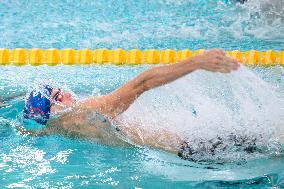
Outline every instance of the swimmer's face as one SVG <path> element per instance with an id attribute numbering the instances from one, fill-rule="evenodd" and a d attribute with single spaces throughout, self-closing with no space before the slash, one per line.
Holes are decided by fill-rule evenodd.
<path id="1" fill-rule="evenodd" d="M 53 88 L 52 91 L 51 95 L 52 99 L 52 102 L 55 104 L 65 106 L 71 106 L 75 101 L 75 100 L 70 92 L 68 92 L 58 88 Z"/>

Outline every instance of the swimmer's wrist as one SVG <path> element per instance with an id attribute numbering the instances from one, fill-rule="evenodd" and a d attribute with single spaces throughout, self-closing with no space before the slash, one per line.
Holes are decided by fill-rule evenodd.
<path id="1" fill-rule="evenodd" d="M 196 57 L 192 57 L 187 59 L 183 62 L 190 67 L 192 71 L 199 69 L 201 69 L 201 66 L 198 60 L 199 59 L 194 58 Z"/>

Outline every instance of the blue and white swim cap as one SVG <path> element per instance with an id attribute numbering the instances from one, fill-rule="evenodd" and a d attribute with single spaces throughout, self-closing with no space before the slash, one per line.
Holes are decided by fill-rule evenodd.
<path id="1" fill-rule="evenodd" d="M 32 91 L 26 100 L 24 110 L 24 118 L 33 120 L 40 124 L 45 125 L 49 119 L 50 118 L 51 100 L 52 87 L 48 85 L 43 85 Z"/>

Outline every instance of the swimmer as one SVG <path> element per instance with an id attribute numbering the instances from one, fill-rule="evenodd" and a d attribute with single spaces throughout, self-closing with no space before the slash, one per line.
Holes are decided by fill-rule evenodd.
<path id="1" fill-rule="evenodd" d="M 181 137 L 164 129 L 154 132 L 142 127 L 138 125 L 128 125 L 116 127 L 113 123 L 116 117 L 128 109 L 131 104 L 143 93 L 156 87 L 162 86 L 197 70 L 204 70 L 212 72 L 229 73 L 238 69 L 240 65 L 237 60 L 228 57 L 224 51 L 217 49 L 213 49 L 198 55 L 173 64 L 155 67 L 145 71 L 123 85 L 114 91 L 106 95 L 97 97 L 91 97 L 77 101 L 73 98 L 72 94 L 59 88 L 54 88 L 48 85 L 42 86 L 32 91 L 26 99 L 24 111 L 24 117 L 26 121 L 36 122 L 39 126 L 39 130 L 27 130 L 19 126 L 18 130 L 25 134 L 29 134 L 37 136 L 57 133 L 71 137 L 90 139 L 103 144 L 117 146 L 126 146 L 133 145 L 146 146 L 160 149 L 177 154 L 185 158 L 184 152 L 188 151 L 188 148 Z"/>

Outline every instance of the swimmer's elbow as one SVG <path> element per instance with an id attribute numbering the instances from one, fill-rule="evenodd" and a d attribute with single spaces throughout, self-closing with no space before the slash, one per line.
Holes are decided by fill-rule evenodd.
<path id="1" fill-rule="evenodd" d="M 161 82 L 157 80 L 147 80 L 149 81 L 144 81 L 141 88 L 141 91 L 145 92 L 154 88 L 158 86 L 160 86 L 164 84 L 164 83 Z"/>
<path id="2" fill-rule="evenodd" d="M 143 73 L 136 78 L 126 84 L 123 88 L 126 89 L 126 90 L 128 94 L 130 90 L 131 91 L 134 92 L 135 90 L 135 96 L 141 94 L 146 91 L 150 89 L 149 81 L 149 77 L 148 76 L 147 71 Z"/>
<path id="3" fill-rule="evenodd" d="M 138 91 L 144 92 L 150 90 L 151 89 L 151 85 L 149 81 L 145 80 L 143 80 L 140 85 L 138 89 Z"/>
<path id="4" fill-rule="evenodd" d="M 140 79 L 138 87 L 138 91 L 141 93 L 142 93 L 149 90 L 154 88 L 155 87 L 159 85 L 159 82 L 157 82 L 157 78 L 159 78 L 157 76 L 158 74 L 155 69 L 151 69 L 153 70 L 148 70 L 144 72 L 141 76 L 143 76 Z"/>

